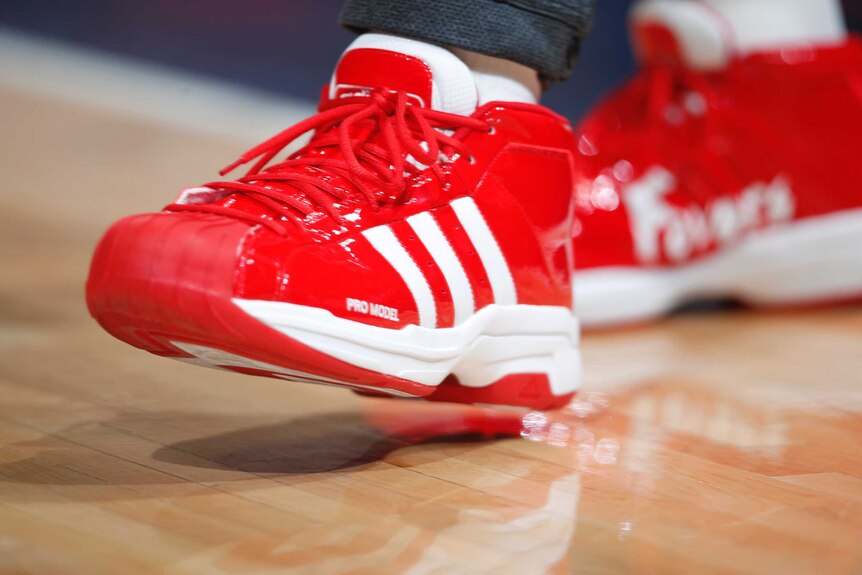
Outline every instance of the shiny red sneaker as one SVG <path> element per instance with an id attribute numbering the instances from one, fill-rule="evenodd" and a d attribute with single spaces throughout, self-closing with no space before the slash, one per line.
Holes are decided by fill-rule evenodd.
<path id="1" fill-rule="evenodd" d="M 160 213 L 132 216 L 117 223 L 105 234 L 94 255 L 86 293 L 91 314 L 115 337 L 158 355 L 250 374 L 345 387 L 366 393 L 546 409 L 567 403 L 579 382 L 578 327 L 571 308 L 572 131 L 564 119 L 537 105 L 497 102 L 476 107 L 477 96 L 471 73 L 461 61 L 444 49 L 404 40 L 414 54 L 354 46 L 340 61 L 331 84 L 323 93 L 318 114 L 248 151 L 233 166 L 252 164 L 245 176 L 189 189 Z M 312 140 L 285 160 L 275 160 L 283 148 L 308 131 Z"/>
<path id="2" fill-rule="evenodd" d="M 755 306 L 806 305 L 862 297 L 862 47 L 858 38 L 836 46 L 801 46 L 736 58 L 718 22 L 698 3 L 674 3 L 680 10 L 635 12 L 633 31 L 642 66 L 639 74 L 594 110 L 576 131 L 580 179 L 576 186 L 576 261 L 575 304 L 583 326 L 600 326 L 651 319 L 695 298 L 734 298 Z"/>

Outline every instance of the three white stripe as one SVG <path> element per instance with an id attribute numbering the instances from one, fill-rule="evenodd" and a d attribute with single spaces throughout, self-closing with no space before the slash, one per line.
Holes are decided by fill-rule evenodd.
<path id="1" fill-rule="evenodd" d="M 454 315 L 454 324 L 457 325 L 471 316 L 475 309 L 474 296 L 469 280 L 459 259 L 448 240 L 430 213 L 424 212 L 406 219 L 437 264 L 443 275 L 448 285 L 453 299 Z"/>
<path id="2" fill-rule="evenodd" d="M 453 201 L 451 205 L 466 232 L 476 249 L 490 282 L 495 303 L 503 305 L 509 305 L 517 303 L 516 290 L 511 272 L 504 256 L 492 232 L 473 199 L 468 197 L 464 197 Z"/>
<path id="3" fill-rule="evenodd" d="M 361 232 L 372 246 L 388 261 L 404 280 L 416 303 L 419 316 L 419 325 L 423 327 L 436 327 L 436 305 L 433 293 L 425 277 L 414 260 L 388 226 L 378 226 Z"/>
<path id="4" fill-rule="evenodd" d="M 492 232 L 473 199 L 464 197 L 454 201 L 450 204 L 475 248 L 489 279 L 495 303 L 504 305 L 517 304 L 516 291 L 512 275 L 504 256 Z M 449 287 L 453 300 L 455 326 L 471 316 L 475 309 L 475 300 L 471 285 L 460 259 L 441 229 L 430 213 L 425 212 L 409 217 L 407 221 L 439 267 Z M 434 295 L 424 275 L 414 260 L 388 226 L 379 226 L 362 232 L 371 245 L 389 262 L 404 281 L 416 302 L 419 315 L 419 322 L 422 327 L 436 327 L 437 317 Z"/>

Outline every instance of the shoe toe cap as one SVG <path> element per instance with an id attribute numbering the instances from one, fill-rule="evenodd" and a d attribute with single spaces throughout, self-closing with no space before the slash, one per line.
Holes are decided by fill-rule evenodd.
<path id="1" fill-rule="evenodd" d="M 162 212 L 132 216 L 119 221 L 108 230 L 96 249 L 91 265 L 87 288 L 87 301 L 91 314 L 101 321 L 112 314 L 122 314 L 158 320 L 176 321 L 178 312 L 210 297 L 232 298 L 238 261 L 243 241 L 252 228 L 249 224 L 208 214 Z"/>

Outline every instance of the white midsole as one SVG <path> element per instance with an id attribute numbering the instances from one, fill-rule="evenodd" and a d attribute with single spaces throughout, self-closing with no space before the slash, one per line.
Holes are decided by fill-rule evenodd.
<path id="1" fill-rule="evenodd" d="M 579 328 L 571 310 L 566 307 L 522 305 L 489 305 L 455 327 L 434 329 L 412 325 L 396 330 L 369 325 L 337 317 L 327 310 L 288 303 L 237 298 L 232 301 L 246 313 L 273 329 L 314 349 L 355 366 L 430 386 L 438 385 L 450 374 L 456 375 L 463 386 L 485 387 L 508 375 L 520 373 L 547 373 L 553 395 L 563 395 L 576 390 L 580 379 Z"/>
<path id="2" fill-rule="evenodd" d="M 727 247 L 717 254 L 696 262 L 669 269 L 646 269 L 630 267 L 601 268 L 577 271 L 574 284 L 575 304 L 579 319 L 584 326 L 598 326 L 642 320 L 664 313 L 687 301 L 701 298 L 732 297 L 755 304 L 788 304 L 844 297 L 862 292 L 862 209 L 796 221 L 753 233 L 735 245 Z"/>

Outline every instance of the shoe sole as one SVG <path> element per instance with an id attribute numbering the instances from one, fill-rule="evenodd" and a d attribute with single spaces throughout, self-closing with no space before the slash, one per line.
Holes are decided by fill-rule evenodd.
<path id="1" fill-rule="evenodd" d="M 562 307 L 525 305 L 487 306 L 455 328 L 432 329 L 411 325 L 395 330 L 371 326 L 336 317 L 326 310 L 279 302 L 233 299 L 234 303 L 250 316 L 287 337 L 357 367 L 422 384 L 430 389 L 425 399 L 489 405 L 515 405 L 538 408 L 549 408 L 567 403 L 579 382 L 581 365 L 578 341 L 578 324 L 570 310 Z"/>
<path id="2" fill-rule="evenodd" d="M 104 329 L 122 341 L 155 354 L 200 365 L 296 381 L 344 387 L 366 394 L 405 397 L 422 397 L 433 400 L 550 410 L 568 403 L 580 381 L 579 327 L 570 309 L 551 306 L 488 306 L 454 328 L 434 329 L 409 326 L 396 331 L 339 318 L 322 309 L 286 303 L 232 298 L 232 280 L 225 270 L 233 270 L 236 246 L 245 228 L 224 224 L 213 219 L 200 246 L 208 256 L 190 261 L 186 252 L 195 240 L 179 221 L 153 231 L 152 227 L 115 226 L 101 242 L 94 256 L 87 292 L 89 311 Z"/>
<path id="3" fill-rule="evenodd" d="M 756 307 L 805 306 L 862 298 L 862 210 L 852 210 L 803 220 L 752 233 L 740 242 L 702 260 L 672 269 L 613 268 L 578 270 L 575 276 L 575 300 L 583 327 L 601 327 L 642 322 L 667 313 L 685 303 L 696 300 L 732 298 Z"/>

